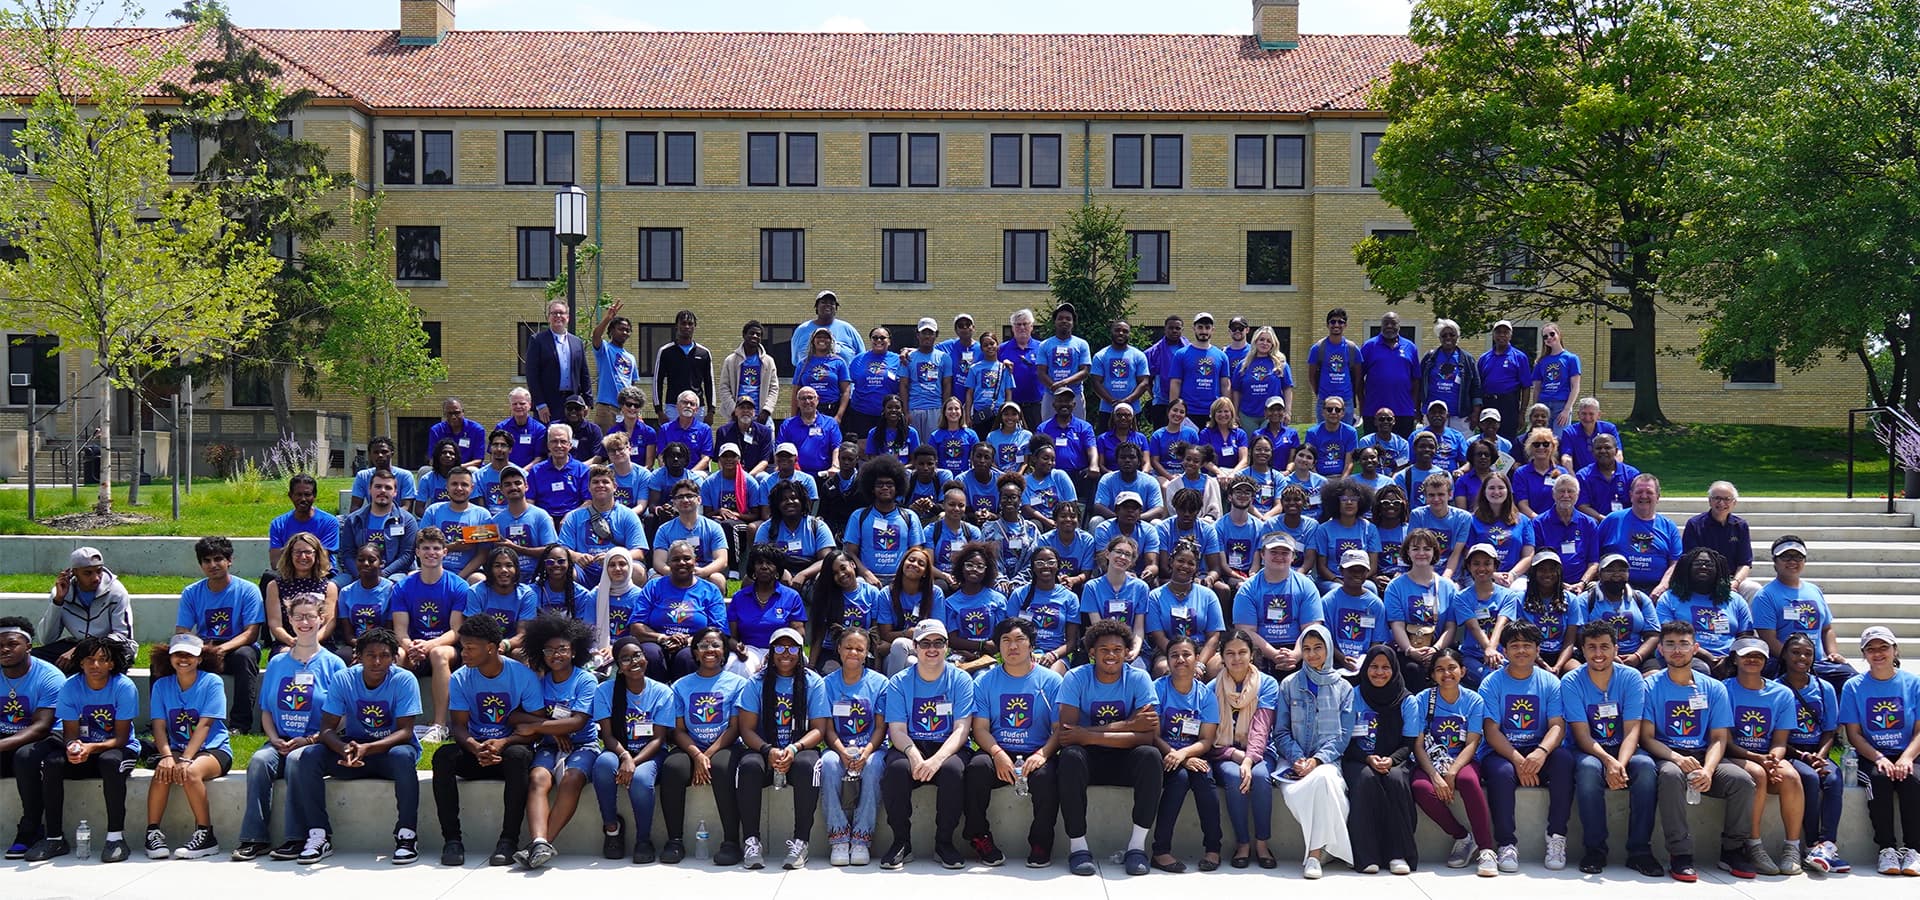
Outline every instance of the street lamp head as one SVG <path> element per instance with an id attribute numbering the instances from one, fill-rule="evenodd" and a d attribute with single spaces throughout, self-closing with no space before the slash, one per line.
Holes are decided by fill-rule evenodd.
<path id="1" fill-rule="evenodd" d="M 555 192 L 554 224 L 555 238 L 563 244 L 570 247 L 578 244 L 586 238 L 588 194 L 576 185 L 569 185 Z"/>

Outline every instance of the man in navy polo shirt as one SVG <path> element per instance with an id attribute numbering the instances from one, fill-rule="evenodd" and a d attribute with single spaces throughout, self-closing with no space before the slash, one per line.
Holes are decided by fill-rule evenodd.
<path id="1" fill-rule="evenodd" d="M 284 548 L 294 535 L 301 533 L 312 533 L 331 554 L 338 555 L 339 522 L 335 516 L 315 506 L 317 498 L 317 482 L 312 475 L 301 473 L 289 478 L 288 496 L 293 509 L 273 519 L 269 527 L 269 567 L 277 567 Z"/>
<path id="2" fill-rule="evenodd" d="M 442 439 L 453 439 L 460 450 L 460 462 L 470 465 L 483 460 L 485 456 L 486 440 L 486 431 L 481 424 L 464 416 L 464 406 L 459 399 L 450 397 L 443 401 L 441 420 L 430 427 L 425 447 L 432 448 Z"/>
<path id="3" fill-rule="evenodd" d="M 1502 435 L 1512 441 L 1525 420 L 1521 413 L 1526 405 L 1526 389 L 1531 377 L 1532 365 L 1526 353 L 1511 344 L 1513 329 L 1511 321 L 1501 320 L 1493 328 L 1493 347 L 1480 356 L 1477 363 L 1481 381 L 1482 405 L 1501 411 Z"/>
<path id="4" fill-rule="evenodd" d="M 1408 437 L 1417 422 L 1420 360 L 1417 348 L 1412 339 L 1401 338 L 1399 315 L 1390 311 L 1382 315 L 1379 335 L 1368 340 L 1361 348 L 1361 370 L 1363 374 L 1361 401 L 1369 409 L 1385 408 L 1391 410 L 1395 417 L 1394 432 L 1402 437 Z"/>

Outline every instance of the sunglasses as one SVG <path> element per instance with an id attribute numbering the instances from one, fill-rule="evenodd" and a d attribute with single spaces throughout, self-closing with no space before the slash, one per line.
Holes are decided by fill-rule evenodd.
<path id="1" fill-rule="evenodd" d="M 946 647 L 948 642 L 944 639 L 931 639 L 917 642 L 915 645 L 921 649 L 933 649 Z"/>
<path id="2" fill-rule="evenodd" d="M 798 646 L 786 645 L 776 645 L 770 648 L 772 655 L 781 656 L 797 655 L 802 651 Z"/>

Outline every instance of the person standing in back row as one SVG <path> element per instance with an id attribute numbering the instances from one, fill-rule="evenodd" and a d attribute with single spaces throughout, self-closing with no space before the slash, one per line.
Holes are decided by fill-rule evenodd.
<path id="1" fill-rule="evenodd" d="M 1327 336 L 1313 345 L 1308 356 L 1309 373 L 1316 395 L 1324 403 L 1329 398 L 1340 398 L 1347 424 L 1357 424 L 1356 387 L 1360 381 L 1360 347 L 1344 336 L 1349 316 L 1345 309 L 1336 307 L 1328 312 L 1325 319 Z"/>
<path id="2" fill-rule="evenodd" d="M 1400 318 L 1396 312 L 1388 311 L 1380 319 L 1380 333 L 1361 346 L 1362 390 L 1358 400 L 1367 410 L 1388 409 L 1395 415 L 1394 432 L 1403 438 L 1409 436 L 1418 422 L 1421 364 L 1419 352 L 1413 340 L 1400 335 Z"/>
<path id="3" fill-rule="evenodd" d="M 1495 324 L 1492 333 L 1492 348 L 1478 358 L 1477 365 L 1480 377 L 1483 408 L 1500 411 L 1501 433 L 1510 441 L 1516 439 L 1520 428 L 1525 421 L 1521 414 L 1526 405 L 1527 387 L 1531 377 L 1532 365 L 1526 353 L 1511 344 L 1514 329 L 1510 321 L 1502 320 Z"/>
<path id="4" fill-rule="evenodd" d="M 571 316 L 566 301 L 554 300 L 547 305 L 548 330 L 536 333 L 528 338 L 525 356 L 527 388 L 533 403 L 532 415 L 543 424 L 560 421 L 563 417 L 563 402 L 568 395 L 589 393 L 590 387 L 585 343 L 570 331 Z"/>
<path id="5" fill-rule="evenodd" d="M 660 412 L 663 423 L 669 419 L 667 411 L 684 392 L 691 391 L 700 398 L 700 419 L 710 426 L 714 415 L 715 401 L 713 363 L 710 351 L 693 340 L 698 317 L 690 310 L 683 309 L 676 313 L 674 341 L 658 349 L 653 369 L 654 377 L 653 383 L 655 406 Z"/>

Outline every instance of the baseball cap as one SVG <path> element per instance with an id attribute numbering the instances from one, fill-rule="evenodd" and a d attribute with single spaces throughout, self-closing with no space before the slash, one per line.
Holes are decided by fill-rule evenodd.
<path id="1" fill-rule="evenodd" d="M 1071 397 L 1076 395 L 1071 387 L 1063 386 L 1055 389 L 1052 396 L 1066 396 Z"/>
<path id="2" fill-rule="evenodd" d="M 577 406 L 585 409 L 588 405 L 584 397 L 578 394 L 574 394 L 565 398 L 564 406 L 569 407 Z"/>
<path id="3" fill-rule="evenodd" d="M 1770 556 L 1776 558 L 1788 552 L 1797 552 L 1804 556 L 1808 555 L 1806 544 L 1795 535 L 1784 535 L 1774 541 L 1771 547 Z"/>
<path id="4" fill-rule="evenodd" d="M 796 445 L 790 442 L 784 442 L 776 445 L 775 452 L 776 456 L 783 454 L 797 457 L 797 449 Z"/>
<path id="5" fill-rule="evenodd" d="M 1549 549 L 1537 550 L 1531 561 L 1531 565 L 1538 565 L 1545 562 L 1551 562 L 1557 565 L 1561 565 L 1563 561 L 1557 552 Z"/>
<path id="6" fill-rule="evenodd" d="M 1615 563 L 1626 565 L 1630 564 L 1627 558 L 1624 554 L 1615 552 L 1606 554 L 1601 559 L 1599 565 L 1603 569 Z"/>
<path id="7" fill-rule="evenodd" d="M 838 299 L 836 294 L 831 290 L 822 290 L 816 296 L 815 301 L 816 305 L 823 300 L 832 302 L 838 305 Z"/>
<path id="8" fill-rule="evenodd" d="M 1372 564 L 1370 558 L 1365 550 L 1355 548 L 1341 552 L 1339 569 L 1344 570 L 1355 567 L 1370 569 Z"/>
<path id="9" fill-rule="evenodd" d="M 963 320 L 970 324 L 974 322 L 974 317 L 968 313 L 962 313 L 955 316 L 953 320 L 953 325 L 957 327 Z"/>
<path id="10" fill-rule="evenodd" d="M 806 641 L 799 631 L 790 627 L 782 627 L 773 632 L 768 641 L 769 646 L 783 637 L 790 639 L 799 646 L 805 647 Z"/>
<path id="11" fill-rule="evenodd" d="M 1130 403 L 1122 402 L 1115 405 L 1113 412 L 1116 413 L 1122 412 L 1131 413 L 1137 412 Z"/>
<path id="12" fill-rule="evenodd" d="M 70 554 L 69 567 L 76 569 L 103 565 L 103 558 L 101 552 L 92 546 L 83 546 L 73 550 Z"/>
<path id="13" fill-rule="evenodd" d="M 1268 398 L 1265 404 L 1266 407 L 1280 406 L 1285 407 L 1285 399 L 1277 394 Z"/>
<path id="14" fill-rule="evenodd" d="M 938 619 L 928 618 L 919 621 L 915 626 L 913 632 L 913 639 L 916 643 L 929 637 L 936 637 L 947 638 L 949 633 L 943 622 Z"/>
<path id="15" fill-rule="evenodd" d="M 938 332 L 937 321 L 930 317 L 923 317 L 918 320 L 916 331 L 931 331 Z"/>
<path id="16" fill-rule="evenodd" d="M 1277 546 L 1283 546 L 1290 550 L 1297 551 L 1299 548 L 1297 540 L 1289 533 L 1284 531 L 1275 531 L 1267 534 L 1261 540 L 1261 546 L 1262 550 L 1271 549 Z"/>
<path id="17" fill-rule="evenodd" d="M 718 450 L 716 456 L 724 456 L 730 453 L 736 456 L 742 455 L 738 444 L 730 442 L 721 445 Z"/>
<path id="18" fill-rule="evenodd" d="M 758 405 L 754 397 L 743 395 L 736 400 L 736 408 L 744 406 L 749 407 L 754 407 Z"/>
<path id="19" fill-rule="evenodd" d="M 1892 646 L 1897 646 L 1897 640 L 1891 629 L 1885 626 L 1876 625 L 1866 628 L 1860 635 L 1859 646 L 1864 650 L 1868 644 L 1876 640 L 1883 641 Z"/>
<path id="20" fill-rule="evenodd" d="M 1021 407 L 1019 403 L 1011 400 L 1008 400 L 1002 404 L 1000 409 L 1003 413 L 1007 409 L 1011 408 L 1017 411 L 1021 411 Z"/>
<path id="21" fill-rule="evenodd" d="M 519 475 L 524 481 L 528 476 L 527 469 L 516 464 L 510 464 L 501 471 L 502 475 L 510 473 Z"/>
<path id="22" fill-rule="evenodd" d="M 197 657 L 202 654 L 203 642 L 199 636 L 189 633 L 183 633 L 174 635 L 170 641 L 168 651 L 170 655 L 174 653 L 184 653 Z"/>
<path id="23" fill-rule="evenodd" d="M 1119 492 L 1115 500 L 1115 504 L 1116 508 L 1129 502 L 1144 507 L 1144 502 L 1142 496 L 1137 492 L 1129 491 Z"/>
<path id="24" fill-rule="evenodd" d="M 1204 321 L 1209 324 L 1214 323 L 1214 316 L 1209 312 L 1202 312 L 1195 315 L 1191 320 L 1193 324 L 1198 324 Z"/>
<path id="25" fill-rule="evenodd" d="M 1733 642 L 1731 649 L 1731 654 L 1737 656 L 1755 654 L 1765 657 L 1770 654 L 1768 645 L 1763 641 L 1756 638 L 1742 638 Z"/>
<path id="26" fill-rule="evenodd" d="M 1491 419 L 1493 421 L 1498 422 L 1502 421 L 1502 415 L 1498 409 L 1489 408 L 1483 410 L 1479 416 L 1479 420 L 1484 421 Z"/>
<path id="27" fill-rule="evenodd" d="M 1493 558 L 1497 561 L 1499 558 L 1499 553 L 1496 547 L 1492 544 L 1483 542 L 1472 545 L 1468 550 L 1465 558 L 1470 559 L 1477 554 L 1483 554 Z"/>
<path id="28" fill-rule="evenodd" d="M 1437 407 L 1443 409 L 1447 408 L 1447 404 L 1445 400 L 1435 400 L 1428 402 L 1426 409 L 1431 410 Z"/>
<path id="29" fill-rule="evenodd" d="M 1241 315 L 1235 315 L 1230 319 L 1229 326 L 1234 327 L 1245 328 L 1249 327 L 1249 323 L 1246 317 Z"/>
<path id="30" fill-rule="evenodd" d="M 1504 328 L 1510 331 L 1513 329 L 1512 321 L 1503 319 L 1496 322 L 1493 326 L 1493 330 L 1497 331 Z"/>

